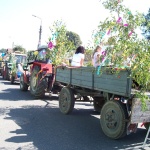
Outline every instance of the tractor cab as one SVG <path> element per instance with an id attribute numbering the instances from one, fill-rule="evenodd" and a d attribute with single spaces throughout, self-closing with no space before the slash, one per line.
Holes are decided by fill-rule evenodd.
<path id="1" fill-rule="evenodd" d="M 9 66 L 10 72 L 10 80 L 12 85 L 14 82 L 15 81 L 19 81 L 20 79 L 21 74 L 24 72 L 23 67 L 23 65 L 26 63 L 27 59 L 26 61 L 27 57 L 26 54 L 23 54 L 19 52 L 14 51 L 16 52 L 14 53 L 12 53 L 9 58 L 9 63 L 10 61 L 8 68 Z"/>
<path id="2" fill-rule="evenodd" d="M 28 53 L 28 59 L 27 57 L 28 64 L 33 64 L 35 62 L 43 63 L 47 64 L 51 64 L 52 62 L 49 57 L 48 55 L 50 52 L 47 46 L 42 46 L 37 49 L 39 50 L 31 51 Z"/>

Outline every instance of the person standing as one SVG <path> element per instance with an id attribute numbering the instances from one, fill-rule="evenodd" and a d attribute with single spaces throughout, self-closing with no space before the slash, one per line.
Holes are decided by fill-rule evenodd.
<path id="1" fill-rule="evenodd" d="M 98 45 L 94 51 L 92 60 L 94 68 L 95 67 L 100 66 L 100 60 L 101 52 L 102 48 L 99 46 Z"/>
<path id="2" fill-rule="evenodd" d="M 76 50 L 75 54 L 74 54 L 71 62 L 71 66 L 80 66 L 78 67 L 83 66 L 84 62 L 85 54 L 84 55 L 85 51 L 85 48 L 83 46 L 79 46 Z"/>

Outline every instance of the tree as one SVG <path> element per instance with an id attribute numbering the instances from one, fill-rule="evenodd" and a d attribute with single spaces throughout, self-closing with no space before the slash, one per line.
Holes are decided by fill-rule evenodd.
<path id="1" fill-rule="evenodd" d="M 25 48 L 21 47 L 23 46 L 17 45 L 13 48 L 14 53 L 15 51 L 19 51 L 23 53 L 27 53 L 26 52 Z"/>
<path id="2" fill-rule="evenodd" d="M 150 10 L 149 8 L 148 14 L 143 17 L 145 17 L 145 21 L 142 25 L 141 28 L 143 33 L 142 33 L 146 39 L 150 40 Z"/>
<path id="3" fill-rule="evenodd" d="M 95 45 L 102 42 L 107 46 L 105 53 L 107 60 L 107 64 L 110 60 L 113 65 L 113 69 L 118 68 L 118 70 L 122 68 L 127 68 L 131 69 L 131 77 L 140 85 L 142 85 L 141 92 L 138 93 L 138 96 L 141 98 L 144 109 L 146 107 L 145 103 L 144 103 L 146 99 L 144 93 L 150 83 L 150 72 L 149 74 L 150 68 L 150 42 L 145 39 L 139 39 L 137 32 L 136 34 L 136 29 L 140 27 L 141 25 L 145 20 L 144 16 L 138 12 L 134 12 L 134 13 L 123 5 L 123 0 L 102 0 L 102 3 L 104 7 L 110 11 L 110 17 L 106 18 L 104 21 L 99 23 L 97 31 L 94 36 L 94 39 Z M 124 66 L 124 62 L 127 61 L 127 58 L 130 58 L 132 64 L 130 68 L 128 66 Z"/>
<path id="4" fill-rule="evenodd" d="M 69 63 L 67 62 L 66 61 L 66 56 L 69 51 L 73 51 L 71 50 L 75 47 L 74 46 L 73 42 L 69 41 L 66 35 L 67 33 L 67 29 L 65 24 L 61 21 L 58 21 L 58 20 L 54 22 L 52 27 L 50 27 L 51 35 L 49 38 L 49 43 L 48 41 L 49 48 L 50 50 L 48 55 L 46 56 L 49 57 L 51 59 L 54 65 L 58 65 L 62 63 L 62 62 Z"/>
<path id="5" fill-rule="evenodd" d="M 67 35 L 69 41 L 73 42 L 75 47 L 76 48 L 82 44 L 82 42 L 79 35 L 78 34 L 71 31 L 67 31 L 66 35 Z"/>
<path id="6" fill-rule="evenodd" d="M 0 48 L 0 53 L 6 53 L 6 49 L 2 48 L 1 50 Z"/>

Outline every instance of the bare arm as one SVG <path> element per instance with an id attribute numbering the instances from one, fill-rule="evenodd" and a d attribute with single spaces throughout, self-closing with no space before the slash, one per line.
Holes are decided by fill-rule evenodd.
<path id="1" fill-rule="evenodd" d="M 81 58 L 80 64 L 82 67 L 84 63 L 84 59 Z"/>
<path id="2" fill-rule="evenodd" d="M 97 60 L 96 58 L 98 64 L 100 64 L 100 54 L 98 54 L 97 56 Z"/>

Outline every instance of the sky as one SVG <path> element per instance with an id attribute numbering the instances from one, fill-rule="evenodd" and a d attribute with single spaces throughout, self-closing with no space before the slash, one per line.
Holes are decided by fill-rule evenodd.
<path id="1" fill-rule="evenodd" d="M 0 0 L 0 48 L 11 48 L 16 45 L 20 45 L 28 50 L 33 50 L 37 48 L 39 35 L 39 30 L 42 19 L 42 44 L 46 44 L 48 41 L 48 37 L 50 36 L 50 32 L 49 28 L 53 23 L 54 21 L 58 20 L 62 20 L 66 24 L 67 30 L 77 33 L 80 37 L 84 47 L 91 41 L 92 31 L 96 29 L 100 21 L 104 20 L 109 14 L 107 10 L 106 11 L 99 0 Z M 147 13 L 150 6 L 150 0 L 124 0 L 126 6 L 128 6 L 131 10 L 135 11 L 136 10 L 143 13 Z M 40 17 L 41 19 L 31 16 L 33 15 Z"/>

